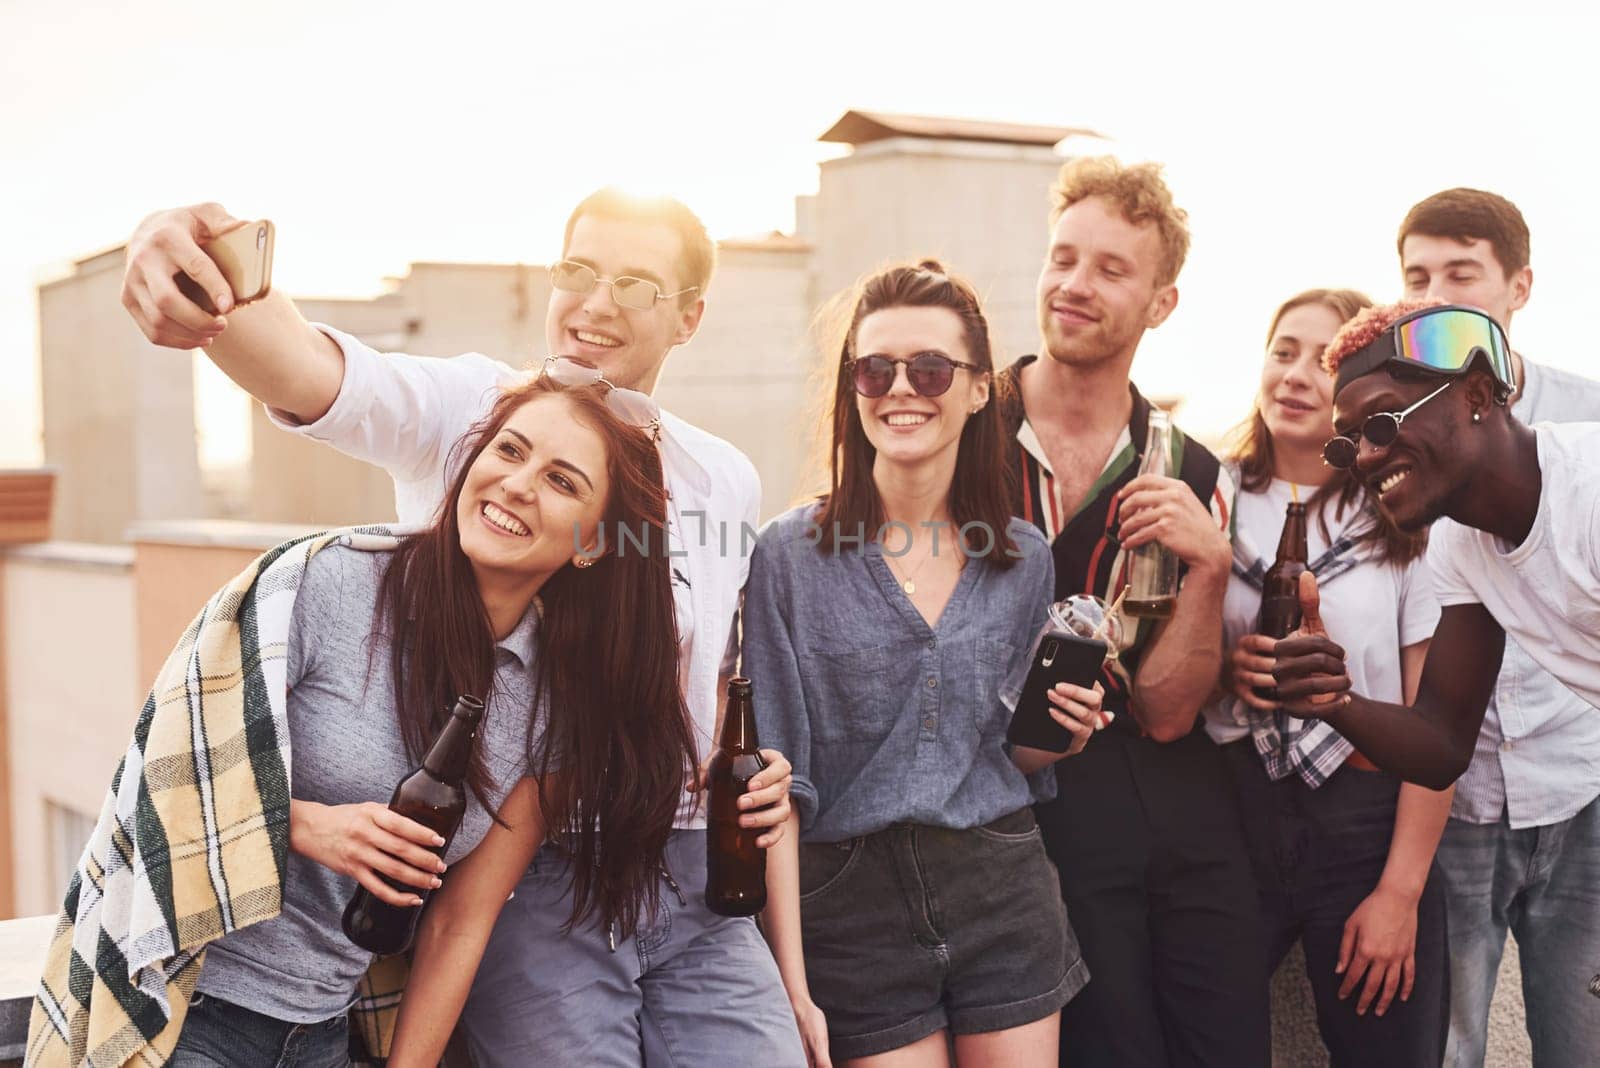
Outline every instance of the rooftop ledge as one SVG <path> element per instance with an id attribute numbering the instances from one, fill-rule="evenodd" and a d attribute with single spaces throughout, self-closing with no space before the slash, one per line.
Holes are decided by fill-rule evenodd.
<path id="1" fill-rule="evenodd" d="M 265 551 L 291 539 L 320 531 L 322 527 L 291 524 L 263 523 L 232 520 L 175 520 L 138 522 L 129 527 L 124 536 L 129 543 L 140 543 Z"/>
<path id="2" fill-rule="evenodd" d="M 56 920 L 54 914 L 0 922 L 0 1062 L 20 1059 L 23 1053 L 30 1009 L 43 968 L 46 953 Z"/>
<path id="3" fill-rule="evenodd" d="M 48 541 L 0 547 L 0 557 L 87 570 L 112 571 L 127 571 L 133 566 L 134 552 L 133 547 L 64 541 Z"/>

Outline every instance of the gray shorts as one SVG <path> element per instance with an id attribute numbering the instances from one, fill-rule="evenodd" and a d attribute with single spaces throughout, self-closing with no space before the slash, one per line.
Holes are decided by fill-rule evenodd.
<path id="1" fill-rule="evenodd" d="M 800 845 L 802 926 L 807 977 L 813 999 L 827 1016 L 831 1054 L 835 1061 L 873 1055 L 902 1047 L 945 1028 L 958 1035 L 1017 1027 L 1057 1013 L 1087 982 L 1088 975 L 1062 901 L 1057 874 L 1046 855 L 1031 810 L 1022 809 L 982 827 L 960 830 L 905 824 L 839 843 Z"/>
<path id="2" fill-rule="evenodd" d="M 673 831 L 665 859 L 681 895 L 663 882 L 660 913 L 612 950 L 605 931 L 591 921 L 566 933 L 561 930 L 572 908 L 566 856 L 548 847 L 542 849 L 502 911 L 473 984 L 461 1021 L 477 1068 L 629 1068 L 727 1063 L 732 1050 L 742 1062 L 770 1068 L 805 1068 L 806 1061 L 792 1012 L 771 952 L 752 919 L 713 915 L 704 905 L 706 833 L 702 830 Z"/>

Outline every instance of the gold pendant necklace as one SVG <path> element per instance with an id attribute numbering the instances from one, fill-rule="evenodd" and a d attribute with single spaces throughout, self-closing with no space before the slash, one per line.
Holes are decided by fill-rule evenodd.
<path id="1" fill-rule="evenodd" d="M 892 558 L 886 555 L 883 558 L 890 568 L 891 572 L 900 582 L 902 590 L 909 596 L 915 595 L 916 587 L 913 579 L 934 555 L 930 553 L 921 560 L 916 568 L 902 577 L 893 562 Z"/>
<path id="2" fill-rule="evenodd" d="M 933 542 L 928 553 L 919 561 L 916 567 L 904 573 L 895 565 L 894 558 L 887 553 L 882 553 L 882 557 L 891 570 L 891 574 L 897 579 L 904 593 L 908 596 L 914 596 L 917 589 L 914 579 L 938 553 L 939 542 L 936 530 Z M 965 558 L 964 553 L 958 560 L 958 570 L 964 570 Z M 908 538 L 905 550 L 908 553 L 914 542 Z M 948 525 L 941 523 L 940 528 Z"/>

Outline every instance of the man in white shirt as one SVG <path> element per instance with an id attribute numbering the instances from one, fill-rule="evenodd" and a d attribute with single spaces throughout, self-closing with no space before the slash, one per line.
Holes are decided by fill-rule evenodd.
<path id="1" fill-rule="evenodd" d="M 1600 967 L 1600 886 L 1591 875 L 1600 865 L 1600 714 L 1536 663 L 1514 639 L 1509 639 L 1470 765 L 1460 779 L 1436 860 L 1446 878 L 1451 954 L 1451 1024 L 1444 1064 L 1481 1067 L 1487 1043 L 1487 1020 L 1508 927 L 1520 946 L 1526 1016 L 1536 1065 L 1578 1065 L 1600 1049 L 1600 1008 L 1590 998 L 1586 982 Z M 1482 308 L 1510 334 L 1512 317 L 1525 306 L 1532 288 L 1529 229 L 1519 210 L 1508 200 L 1491 192 L 1459 188 L 1432 195 L 1411 208 L 1399 229 L 1398 248 L 1407 299 L 1431 298 Z M 1526 424 L 1600 420 L 1600 382 L 1528 361 L 1512 349 L 1512 413 Z"/>
<path id="2" fill-rule="evenodd" d="M 731 1048 L 762 1065 L 804 1065 L 798 1032 L 774 963 L 752 920 L 717 917 L 705 909 L 705 814 L 687 800 L 669 845 L 661 911 L 634 936 L 622 942 L 589 928 L 562 930 L 570 908 L 570 880 L 562 858 L 546 846 L 500 917 L 462 1018 L 478 1065 L 716 1063 Z M 236 310 L 224 279 L 199 244 L 238 225 L 219 205 L 211 204 L 159 213 L 145 220 L 129 242 L 122 300 L 147 338 L 174 348 L 203 347 L 215 364 L 266 406 L 277 424 L 385 468 L 395 480 L 397 510 L 402 523 L 427 523 L 444 497 L 452 446 L 488 410 L 499 385 L 520 372 L 476 352 L 445 359 L 378 353 L 351 335 L 306 321 L 281 292 Z M 581 201 L 569 219 L 545 324 L 548 352 L 591 362 L 613 386 L 653 392 L 669 350 L 695 335 L 716 255 L 700 219 L 679 202 L 602 190 Z M 743 531 L 758 521 L 760 484 L 749 460 L 730 444 L 663 412 L 661 447 L 669 501 L 670 553 L 682 557 L 674 587 L 684 693 L 704 758 L 711 750 L 740 594 L 749 570 Z M 772 766 L 757 779 L 749 807 L 773 806 L 742 818 L 770 838 L 787 816 L 788 762 L 771 750 Z M 215 316 L 184 296 L 173 278 L 184 274 L 224 313 Z"/>

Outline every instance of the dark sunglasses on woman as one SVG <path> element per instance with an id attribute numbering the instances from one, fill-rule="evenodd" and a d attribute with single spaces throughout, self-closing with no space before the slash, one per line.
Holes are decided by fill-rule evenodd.
<path id="1" fill-rule="evenodd" d="M 951 388 L 956 368 L 979 373 L 984 370 L 976 365 L 955 360 L 939 352 L 922 352 L 908 358 L 894 358 L 875 354 L 855 358 L 848 364 L 856 393 L 867 398 L 879 398 L 887 394 L 893 386 L 897 365 L 904 365 L 909 386 L 920 396 L 930 398 L 941 396 Z"/>

